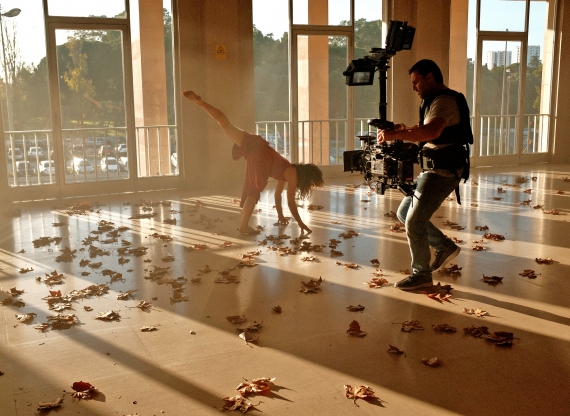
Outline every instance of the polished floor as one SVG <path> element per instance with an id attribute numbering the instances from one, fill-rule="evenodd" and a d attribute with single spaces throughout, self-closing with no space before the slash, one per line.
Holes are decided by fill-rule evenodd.
<path id="1" fill-rule="evenodd" d="M 223 413 L 224 398 L 236 396 L 239 383 L 263 377 L 274 378 L 269 391 L 247 397 L 254 406 L 247 414 L 283 415 L 570 415 L 570 178 L 570 165 L 535 165 L 529 166 L 473 169 L 471 180 L 462 187 L 462 205 L 446 200 L 432 220 L 451 237 L 458 239 L 462 252 L 453 262 L 459 270 L 433 274 L 435 283 L 452 286 L 450 299 L 440 300 L 388 286 L 370 288 L 366 282 L 382 277 L 392 283 L 402 278 L 410 260 L 405 234 L 398 231 L 392 216 L 403 196 L 395 190 L 383 196 L 369 193 L 358 174 L 331 180 L 300 208 L 301 216 L 314 231 L 307 240 L 294 240 L 299 230 L 294 222 L 278 228 L 270 187 L 262 196 L 253 223 L 264 228 L 259 236 L 238 235 L 238 189 L 207 193 L 175 191 L 3 206 L 0 239 L 0 415 L 36 415 L 39 403 L 64 399 L 49 415 L 206 415 Z M 511 332 L 514 338 L 504 346 L 465 332 L 467 327 L 487 327 L 489 332 Z M 369 386 L 377 399 L 352 401 L 346 398 L 344 384 Z M 245 342 L 227 316 L 245 316 L 257 341 Z M 90 400 L 73 398 L 71 386 L 78 381 L 90 383 L 99 391 Z M 69 327 L 50 317 L 59 313 L 76 315 Z M 403 321 L 417 320 L 424 330 L 401 331 Z M 304 293 L 303 282 L 323 278 L 320 288 Z M 356 320 L 365 337 L 350 336 L 346 330 Z M 445 324 L 457 328 L 456 332 L 437 332 L 431 326 Z M 426 366 L 422 361 L 438 357 L 440 367 Z M 464 313 L 464 309 L 485 311 L 484 317 Z M 29 322 L 21 322 L 16 315 L 32 314 Z M 349 305 L 365 307 L 360 312 L 347 311 Z M 405 353 L 387 353 L 390 344 Z M 154 331 L 142 332 L 144 326 L 156 327 Z M 101 285 L 97 296 L 91 285 Z M 535 259 L 552 259 L 549 265 Z M 95 319 L 101 314 L 112 320 Z M 493 233 L 495 240 L 482 237 Z"/>

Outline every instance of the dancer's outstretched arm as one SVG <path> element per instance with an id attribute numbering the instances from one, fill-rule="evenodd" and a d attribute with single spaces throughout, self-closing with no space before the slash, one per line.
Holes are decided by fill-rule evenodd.
<path id="1" fill-rule="evenodd" d="M 205 110 L 221 127 L 229 138 L 241 147 L 244 134 L 244 131 L 231 124 L 226 115 L 219 109 L 202 100 L 202 98 L 191 90 L 184 90 L 183 94 L 186 98 L 193 102 Z"/>

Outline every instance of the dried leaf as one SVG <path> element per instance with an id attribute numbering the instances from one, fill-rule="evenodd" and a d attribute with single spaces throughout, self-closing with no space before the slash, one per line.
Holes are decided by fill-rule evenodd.
<path id="1" fill-rule="evenodd" d="M 157 331 L 158 329 L 158 327 L 154 326 L 142 326 L 140 330 L 142 331 L 140 332 L 148 332 Z"/>
<path id="2" fill-rule="evenodd" d="M 483 282 L 487 283 L 491 285 L 496 285 L 500 283 L 502 283 L 503 277 L 497 276 L 487 276 L 483 275 Z"/>
<path id="3" fill-rule="evenodd" d="M 380 264 L 379 260 L 375 258 L 375 259 L 370 260 L 373 266 L 374 265 L 378 265 Z"/>
<path id="4" fill-rule="evenodd" d="M 378 277 L 374 277 L 376 278 L 372 278 L 370 281 L 363 283 L 369 285 L 369 288 L 380 288 L 390 283 L 384 278 Z"/>
<path id="5" fill-rule="evenodd" d="M 423 358 L 421 361 L 426 365 L 432 367 L 438 367 L 442 365 L 442 362 L 437 359 L 439 358 L 435 357 L 430 359 Z"/>
<path id="6" fill-rule="evenodd" d="M 300 293 L 301 292 L 307 293 L 312 292 L 316 293 L 317 290 L 320 290 L 320 286 L 324 280 L 323 280 L 321 276 L 318 280 L 314 279 L 310 279 L 310 281 L 308 282 L 301 282 L 303 286 L 304 287 L 300 289 Z"/>
<path id="7" fill-rule="evenodd" d="M 136 309 L 137 308 L 144 310 L 148 309 L 152 307 L 152 303 L 142 300 L 136 305 Z"/>
<path id="8" fill-rule="evenodd" d="M 238 277 L 234 275 L 228 275 L 230 274 L 224 275 L 220 274 L 216 279 L 214 282 L 217 283 L 239 283 L 240 281 Z"/>
<path id="9" fill-rule="evenodd" d="M 490 228 L 486 225 L 482 226 L 475 226 L 475 230 L 484 231 L 488 231 L 489 229 Z"/>
<path id="10" fill-rule="evenodd" d="M 131 295 L 137 291 L 138 290 L 128 290 L 127 292 L 121 293 L 116 296 L 117 300 L 128 300 L 131 296 Z"/>
<path id="11" fill-rule="evenodd" d="M 553 264 L 554 262 L 554 260 L 548 257 L 544 258 L 535 258 L 535 261 L 539 264 Z"/>
<path id="12" fill-rule="evenodd" d="M 483 236 L 483 238 L 488 239 L 494 241 L 501 241 L 505 240 L 505 237 L 503 235 L 490 233 L 485 233 Z"/>
<path id="13" fill-rule="evenodd" d="M 389 344 L 389 349 L 386 351 L 389 353 L 395 354 L 397 355 L 404 354 L 404 351 L 400 350 L 399 348 Z"/>
<path id="14" fill-rule="evenodd" d="M 352 399 L 355 404 L 357 399 L 369 400 L 375 398 L 376 398 L 373 391 L 370 387 L 363 385 L 353 387 L 350 385 L 344 385 L 346 398 L 348 399 Z"/>
<path id="15" fill-rule="evenodd" d="M 346 331 L 349 335 L 357 337 L 363 337 L 367 335 L 367 333 L 362 331 L 361 331 L 359 323 L 355 320 L 354 320 L 350 323 L 348 331 Z"/>
<path id="16" fill-rule="evenodd" d="M 38 405 L 37 409 L 38 411 L 42 411 L 54 409 L 59 408 L 63 402 L 63 397 L 54 400 L 50 402 L 39 402 Z"/>
<path id="17" fill-rule="evenodd" d="M 474 315 L 478 317 L 482 317 L 488 315 L 488 312 L 485 311 L 479 308 L 477 309 L 464 308 L 462 312 L 470 315 Z"/>
<path id="18" fill-rule="evenodd" d="M 15 315 L 17 320 L 20 322 L 26 323 L 31 322 L 34 320 L 37 315 L 37 314 L 32 312 L 32 313 L 21 314 L 17 314 Z"/>
<path id="19" fill-rule="evenodd" d="M 397 222 L 390 226 L 390 231 L 392 232 L 401 233 L 405 232 L 405 226 L 403 223 L 399 222 Z"/>
<path id="20" fill-rule="evenodd" d="M 477 327 L 476 327 L 472 325 L 464 329 L 464 332 L 475 337 L 481 337 L 489 334 L 488 329 L 489 328 L 485 326 Z"/>
<path id="21" fill-rule="evenodd" d="M 438 269 L 438 273 L 451 274 L 461 274 L 462 267 L 460 267 L 456 264 L 450 264 L 450 266 L 448 267 L 444 267 L 439 270 Z"/>
<path id="22" fill-rule="evenodd" d="M 527 277 L 531 279 L 537 278 L 537 275 L 534 270 L 530 269 L 526 269 L 521 273 L 519 273 L 519 275 Z"/>
<path id="23" fill-rule="evenodd" d="M 227 397 L 223 399 L 225 403 L 223 410 L 233 411 L 234 410 L 239 410 L 243 413 L 247 413 L 248 409 L 254 407 L 252 403 L 247 401 L 245 398 L 239 395 L 232 397 Z"/>
<path id="24" fill-rule="evenodd" d="M 243 332 L 238 336 L 242 339 L 246 341 L 246 343 L 253 342 L 257 342 L 259 338 L 259 336 L 252 334 L 251 333 L 246 331 L 247 332 Z"/>
<path id="25" fill-rule="evenodd" d="M 13 296 L 18 296 L 24 293 L 24 290 L 19 290 L 15 287 L 10 289 L 9 294 Z"/>
<path id="26" fill-rule="evenodd" d="M 237 316 L 227 316 L 226 318 L 230 323 L 235 324 L 241 324 L 247 321 L 247 319 L 244 315 L 240 316 L 236 315 Z"/>
<path id="27" fill-rule="evenodd" d="M 456 328 L 454 327 L 452 327 L 445 323 L 441 324 L 435 325 L 432 325 L 432 328 L 437 332 L 443 332 L 454 333 L 456 332 Z"/>
<path id="28" fill-rule="evenodd" d="M 422 330 L 424 329 L 419 322 L 420 321 L 414 320 L 407 320 L 401 323 L 401 331 L 410 333 L 413 330 Z"/>
<path id="29" fill-rule="evenodd" d="M 270 390 L 270 386 L 275 379 L 276 378 L 257 378 L 249 382 L 243 382 L 235 389 L 244 397 L 248 397 L 246 396 L 262 393 Z"/>
<path id="30" fill-rule="evenodd" d="M 282 308 L 278 305 L 274 307 L 272 307 L 272 309 L 273 311 L 279 314 L 282 313 Z"/>
<path id="31" fill-rule="evenodd" d="M 486 249 L 481 245 L 476 245 L 472 247 L 474 251 L 483 251 Z"/>
<path id="32" fill-rule="evenodd" d="M 355 312 L 362 311 L 366 308 L 365 307 L 359 304 L 356 306 L 350 305 L 346 308 L 348 311 Z"/>
<path id="33" fill-rule="evenodd" d="M 106 321 L 120 321 L 120 316 L 119 312 L 110 310 L 112 311 L 109 311 L 101 312 L 93 319 L 96 319 Z"/>

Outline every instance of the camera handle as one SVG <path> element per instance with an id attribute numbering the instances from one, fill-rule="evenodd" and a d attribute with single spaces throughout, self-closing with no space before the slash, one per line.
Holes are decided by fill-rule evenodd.
<path id="1" fill-rule="evenodd" d="M 376 119 L 368 120 L 368 124 L 382 130 L 390 130 L 394 128 L 394 123 L 387 120 L 387 71 L 390 67 L 388 65 L 388 61 L 389 57 L 385 57 L 378 63 L 377 69 L 379 73 L 378 77 L 379 81 L 379 118 Z"/>

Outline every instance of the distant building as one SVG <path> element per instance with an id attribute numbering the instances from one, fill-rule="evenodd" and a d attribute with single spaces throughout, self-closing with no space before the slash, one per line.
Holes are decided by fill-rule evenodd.
<path id="1" fill-rule="evenodd" d="M 532 57 L 536 57 L 540 60 L 540 46 L 538 45 L 529 45 L 527 51 L 527 65 L 531 63 Z M 521 59 L 520 58 L 520 46 L 515 47 L 515 62 L 520 63 Z"/>
<path id="2" fill-rule="evenodd" d="M 505 51 L 488 51 L 487 54 L 486 66 L 487 64 L 488 69 L 492 69 L 497 66 L 505 66 Z M 511 65 L 512 61 L 512 51 L 506 51 L 506 66 Z"/>

